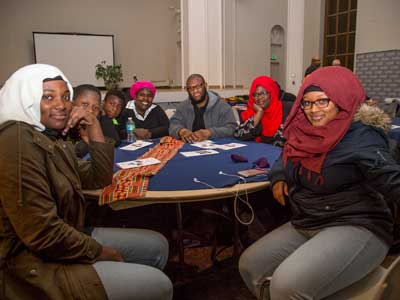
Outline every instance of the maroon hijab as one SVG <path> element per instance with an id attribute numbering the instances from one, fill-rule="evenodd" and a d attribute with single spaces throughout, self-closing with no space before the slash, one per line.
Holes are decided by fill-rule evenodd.
<path id="1" fill-rule="evenodd" d="M 356 76 L 348 69 L 344 67 L 324 67 L 313 72 L 302 85 L 299 91 L 290 113 L 286 120 L 283 133 L 287 140 L 283 150 L 283 161 L 285 165 L 288 159 L 295 163 L 298 162 L 305 168 L 316 173 L 320 173 L 325 158 L 328 152 L 334 148 L 341 140 L 346 133 L 360 104 L 365 100 L 364 90 Z M 310 86 L 317 86 L 339 107 L 339 112 L 335 119 L 326 125 L 318 127 L 313 126 L 307 119 L 300 106 L 304 91 Z"/>

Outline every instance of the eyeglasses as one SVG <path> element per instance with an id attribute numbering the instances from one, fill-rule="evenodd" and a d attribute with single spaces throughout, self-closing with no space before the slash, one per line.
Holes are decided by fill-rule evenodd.
<path id="1" fill-rule="evenodd" d="M 251 95 L 255 98 L 262 97 L 269 95 L 269 92 L 265 91 L 258 93 L 255 92 Z"/>
<path id="2" fill-rule="evenodd" d="M 201 89 L 204 85 L 204 83 L 200 83 L 200 84 L 193 86 L 187 86 L 187 90 L 191 92 L 192 91 Z"/>
<path id="3" fill-rule="evenodd" d="M 315 105 L 319 108 L 324 108 L 328 107 L 329 103 L 331 100 L 328 98 L 322 98 L 315 101 L 312 101 L 302 100 L 300 105 L 303 110 L 308 110 L 312 109 L 313 105 Z"/>

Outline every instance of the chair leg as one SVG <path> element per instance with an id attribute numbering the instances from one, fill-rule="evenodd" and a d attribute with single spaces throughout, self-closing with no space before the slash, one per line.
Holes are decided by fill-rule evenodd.
<path id="1" fill-rule="evenodd" d="M 267 277 L 264 282 L 261 283 L 260 293 L 259 298 L 259 300 L 269 300 L 270 298 L 269 290 L 271 279 L 271 277 Z"/>

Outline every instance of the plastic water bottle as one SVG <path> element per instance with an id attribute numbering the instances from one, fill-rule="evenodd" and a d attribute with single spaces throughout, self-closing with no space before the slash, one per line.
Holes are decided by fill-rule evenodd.
<path id="1" fill-rule="evenodd" d="M 134 121 L 133 122 L 132 117 L 129 117 L 127 122 L 126 125 L 127 138 L 127 142 L 132 143 L 136 141 L 135 131 L 136 129 Z"/>

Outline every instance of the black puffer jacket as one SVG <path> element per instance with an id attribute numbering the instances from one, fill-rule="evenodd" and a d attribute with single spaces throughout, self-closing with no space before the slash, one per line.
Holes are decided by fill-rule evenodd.
<path id="1" fill-rule="evenodd" d="M 318 229 L 331 226 L 348 225 L 362 226 L 373 232 L 388 243 L 392 243 L 393 220 L 389 205 L 393 202 L 399 201 L 400 195 L 400 166 L 396 164 L 389 151 L 386 133 L 381 129 L 379 118 L 367 108 L 364 107 L 364 116 L 360 115 L 360 110 L 356 116 L 359 121 L 353 122 L 347 133 L 334 149 L 327 154 L 320 174 L 313 173 L 289 161 L 283 170 L 280 159 L 274 166 L 272 173 L 272 185 L 279 180 L 287 181 L 289 189 L 289 202 L 293 215 L 292 222 L 295 227 L 303 229 Z M 366 125 L 372 119 L 374 126 Z"/>

